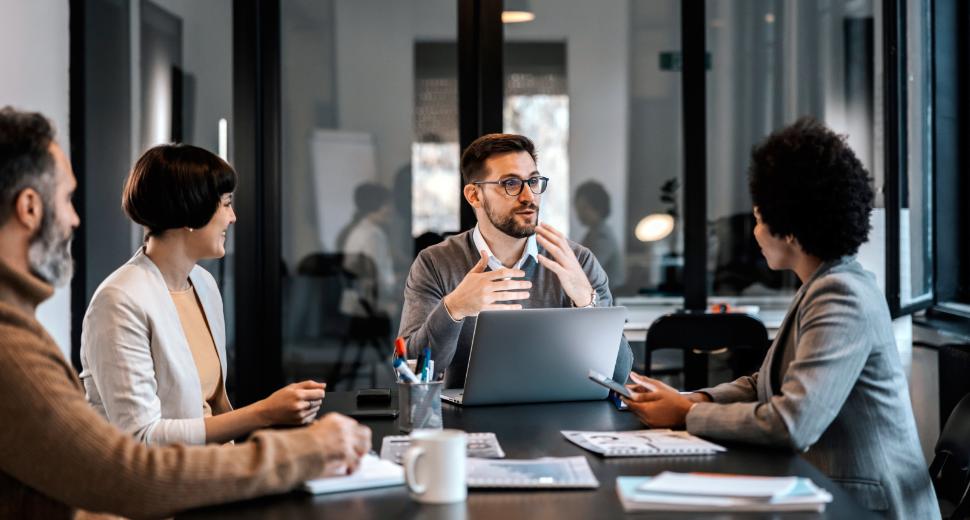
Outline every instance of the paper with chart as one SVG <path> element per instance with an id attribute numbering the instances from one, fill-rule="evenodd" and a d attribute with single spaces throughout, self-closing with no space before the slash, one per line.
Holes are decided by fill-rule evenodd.
<path id="1" fill-rule="evenodd" d="M 566 439 L 587 450 L 607 457 L 638 456 L 703 455 L 727 451 L 723 447 L 692 435 L 684 431 L 676 431 L 664 429 L 616 432 L 592 431 L 561 431 Z"/>
<path id="2" fill-rule="evenodd" d="M 581 489 L 598 487 L 599 483 L 584 456 L 557 458 L 550 457 L 546 458 L 519 460 L 504 460 L 469 458 L 467 462 L 467 484 L 469 488 L 574 488 Z"/>
<path id="3" fill-rule="evenodd" d="M 501 447 L 495 434 L 490 432 L 467 433 L 467 456 L 479 458 L 504 458 L 505 454 Z M 410 445 L 410 437 L 405 435 L 396 435 L 383 437 L 380 455 L 381 459 L 401 464 L 404 453 Z"/>

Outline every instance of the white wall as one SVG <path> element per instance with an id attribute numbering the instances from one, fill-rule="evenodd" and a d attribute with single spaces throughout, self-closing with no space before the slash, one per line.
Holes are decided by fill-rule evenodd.
<path id="1" fill-rule="evenodd" d="M 39 111 L 51 119 L 57 127 L 57 141 L 69 153 L 68 115 L 69 107 L 69 9 L 67 0 L 40 0 L 36 1 L 0 0 L 0 63 L 0 70 L 6 71 L 0 81 L 0 106 L 10 105 L 23 110 Z M 57 289 L 54 297 L 38 307 L 38 318 L 52 335 L 68 358 L 70 349 L 70 287 Z"/>

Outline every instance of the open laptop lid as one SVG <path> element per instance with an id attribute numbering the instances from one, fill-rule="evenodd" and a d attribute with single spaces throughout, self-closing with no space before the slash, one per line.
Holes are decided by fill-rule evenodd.
<path id="1" fill-rule="evenodd" d="M 604 307 L 600 308 L 559 308 L 506 311 L 486 311 L 479 314 L 472 342 L 462 399 L 464 405 L 606 399 L 608 391 L 587 378 L 590 369 L 606 374 L 613 373 L 627 312 L 626 307 Z"/>

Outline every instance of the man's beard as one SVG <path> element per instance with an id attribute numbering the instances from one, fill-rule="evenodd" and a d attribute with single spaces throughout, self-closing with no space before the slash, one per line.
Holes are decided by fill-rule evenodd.
<path id="1" fill-rule="evenodd" d="M 63 286 L 69 282 L 73 274 L 74 265 L 71 253 L 72 232 L 66 237 L 60 237 L 56 223 L 57 219 L 53 212 L 49 213 L 45 212 L 40 231 L 31 239 L 28 251 L 28 260 L 30 269 L 35 276 L 54 286 Z"/>
<path id="2" fill-rule="evenodd" d="M 528 203 L 515 208 L 505 215 L 496 215 L 492 210 L 486 199 L 483 199 L 485 212 L 492 225 L 507 235 L 514 238 L 526 238 L 535 234 L 535 230 L 538 217 L 539 207 L 533 203 Z M 532 223 L 524 224 L 517 223 L 515 212 L 523 210 L 534 210 L 536 217 Z"/>

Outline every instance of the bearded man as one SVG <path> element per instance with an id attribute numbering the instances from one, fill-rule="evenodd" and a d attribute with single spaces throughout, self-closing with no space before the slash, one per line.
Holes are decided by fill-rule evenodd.
<path id="1" fill-rule="evenodd" d="M 607 274 L 590 251 L 547 224 L 539 222 L 540 200 L 550 181 L 538 173 L 534 143 L 525 136 L 511 134 L 488 134 L 475 140 L 462 154 L 461 163 L 465 199 L 473 208 L 478 222 L 476 228 L 454 236 L 421 252 L 412 265 L 407 282 L 399 336 L 405 338 L 410 356 L 416 358 L 426 346 L 430 346 L 436 370 L 445 369 L 445 387 L 462 388 L 477 316 L 482 310 L 571 307 L 607 307 L 613 305 Z M 622 337 L 613 379 L 620 382 L 626 381 L 633 361 L 632 353 L 626 340 Z"/>

